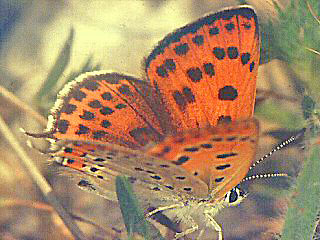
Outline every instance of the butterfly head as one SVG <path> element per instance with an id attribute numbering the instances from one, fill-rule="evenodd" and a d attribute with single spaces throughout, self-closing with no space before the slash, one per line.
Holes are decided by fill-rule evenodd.
<path id="1" fill-rule="evenodd" d="M 237 186 L 233 188 L 225 195 L 224 200 L 224 205 L 228 207 L 231 206 L 235 206 L 239 205 L 242 200 L 246 197 L 246 193 L 238 186 Z"/>

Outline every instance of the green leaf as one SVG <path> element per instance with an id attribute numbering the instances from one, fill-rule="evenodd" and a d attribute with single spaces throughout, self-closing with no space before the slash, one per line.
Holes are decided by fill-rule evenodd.
<path id="1" fill-rule="evenodd" d="M 73 80 L 78 76 L 83 73 L 88 72 L 96 71 L 101 69 L 101 64 L 98 63 L 98 64 L 93 65 L 92 62 L 92 56 L 89 56 L 82 66 L 81 66 L 79 70 L 71 72 L 66 79 L 65 84 Z"/>
<path id="2" fill-rule="evenodd" d="M 312 239 L 316 224 L 316 219 L 319 208 L 320 200 L 320 176 L 319 172 L 320 166 L 320 146 L 312 146 L 311 154 L 309 158 L 305 160 L 304 167 L 297 179 L 297 185 L 293 189 L 293 199 L 289 205 L 288 211 L 286 215 L 284 229 L 282 235 L 282 240 L 308 240 Z"/>
<path id="3" fill-rule="evenodd" d="M 40 100 L 50 92 L 56 85 L 59 79 L 68 65 L 70 60 L 71 50 L 73 42 L 74 36 L 74 31 L 72 27 L 71 29 L 68 38 L 65 42 L 63 47 L 60 52 L 54 64 L 47 77 L 39 91 L 37 95 L 36 94 L 36 98 L 38 101 Z"/>
<path id="4" fill-rule="evenodd" d="M 165 240 L 160 234 L 158 230 L 153 227 L 145 220 L 143 211 L 140 208 L 137 200 L 132 190 L 132 187 L 128 180 L 128 177 L 118 176 L 116 179 L 116 190 L 123 218 L 129 237 L 136 233 L 144 237 L 145 240 L 154 239 Z"/>
<path id="5" fill-rule="evenodd" d="M 303 97 L 302 103 L 301 106 L 302 104 L 303 115 L 306 120 L 310 119 L 312 117 L 313 113 L 315 110 L 316 104 L 313 99 L 309 96 L 307 96 L 307 95 Z"/>

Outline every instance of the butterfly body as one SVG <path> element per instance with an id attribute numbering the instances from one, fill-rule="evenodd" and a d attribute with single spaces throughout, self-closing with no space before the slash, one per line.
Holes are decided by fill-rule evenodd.
<path id="1" fill-rule="evenodd" d="M 236 187 L 246 175 L 253 161 L 258 140 L 258 123 L 253 118 L 257 72 L 259 61 L 259 34 L 257 16 L 250 6 L 240 6 L 209 15 L 171 33 L 160 42 L 147 59 L 145 64 L 148 82 L 126 75 L 108 71 L 102 71 L 83 74 L 63 88 L 51 113 L 46 133 L 40 135 L 32 134 L 28 135 L 48 138 L 52 141 L 51 154 L 55 161 L 64 166 L 75 176 L 80 177 L 78 187 L 116 202 L 115 177 L 124 175 L 128 177 L 139 200 L 144 209 L 155 209 L 146 213 L 147 217 L 160 212 L 166 215 L 174 221 L 185 223 L 187 229 L 177 234 L 178 238 L 199 230 L 199 239 L 206 228 L 214 229 L 222 240 L 222 230 L 219 224 L 214 220 L 214 216 L 224 207 L 239 203 L 243 196 Z"/>

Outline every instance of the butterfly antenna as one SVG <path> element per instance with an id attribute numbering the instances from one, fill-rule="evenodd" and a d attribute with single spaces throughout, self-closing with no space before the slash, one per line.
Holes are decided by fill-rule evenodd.
<path id="1" fill-rule="evenodd" d="M 254 163 L 251 166 L 249 170 L 253 169 L 253 168 L 266 159 L 279 150 L 280 150 L 285 147 L 292 143 L 298 139 L 302 136 L 303 136 L 306 129 L 305 128 L 298 132 L 300 133 L 296 134 L 298 135 L 292 136 L 288 139 L 282 142 L 278 145 L 271 151 L 262 157 Z"/>
<path id="2" fill-rule="evenodd" d="M 250 176 L 247 177 L 242 180 L 241 183 L 248 181 L 254 180 L 257 179 L 267 178 L 280 177 L 288 177 L 288 174 L 284 173 L 269 173 L 265 174 L 262 174 Z"/>

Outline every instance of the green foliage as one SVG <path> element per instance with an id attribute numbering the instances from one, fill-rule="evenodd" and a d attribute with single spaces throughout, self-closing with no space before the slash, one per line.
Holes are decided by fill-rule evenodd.
<path id="1" fill-rule="evenodd" d="M 66 79 L 65 83 L 69 82 L 76 78 L 79 74 L 87 72 L 96 71 L 101 69 L 101 65 L 99 64 L 93 65 L 92 60 L 92 56 L 89 56 L 85 63 L 76 71 L 72 71 Z"/>
<path id="2" fill-rule="evenodd" d="M 144 237 L 144 239 L 155 239 L 164 240 L 157 229 L 156 229 L 145 220 L 143 211 L 140 208 L 137 200 L 132 190 L 131 184 L 129 182 L 127 177 L 121 176 L 116 177 L 116 189 L 122 215 L 128 233 L 129 239 L 135 233 L 136 233 Z"/>
<path id="3" fill-rule="evenodd" d="M 319 0 L 291 0 L 286 8 L 282 9 L 274 2 L 278 15 L 278 20 L 270 21 L 266 23 L 260 22 L 261 36 L 261 57 L 260 62 L 265 63 L 273 59 L 279 59 L 287 63 L 287 67 L 286 71 L 289 76 L 289 84 L 293 87 L 297 98 L 302 97 L 306 92 L 318 100 L 320 89 L 319 79 L 320 73 L 320 56 L 310 51 L 311 49 L 319 52 L 320 40 L 320 26 L 319 22 L 316 18 L 320 15 Z M 285 109 L 277 106 L 278 110 L 273 107 L 268 107 L 269 103 L 257 108 L 257 114 L 262 117 L 272 119 L 281 123 L 281 125 L 287 127 L 288 125 L 291 127 L 301 124 L 301 116 L 294 116 L 300 113 L 289 108 Z M 274 105 L 279 105 L 275 100 Z M 291 124 L 298 120 L 295 124 Z"/>
<path id="4" fill-rule="evenodd" d="M 75 30 L 71 29 L 68 37 L 59 53 L 57 58 L 49 73 L 43 83 L 42 86 L 34 98 L 36 104 L 40 109 L 40 111 L 47 115 L 48 109 L 51 108 L 53 104 L 56 99 L 57 94 L 60 89 L 59 86 L 63 86 L 66 83 L 74 79 L 82 73 L 93 71 L 100 70 L 100 64 L 93 65 L 92 60 L 92 56 L 89 56 L 87 60 L 80 66 L 78 70 L 74 70 L 65 78 L 65 82 L 61 84 L 60 81 L 64 77 L 64 73 L 69 64 L 71 56 L 73 42 L 74 40 L 74 31 Z"/>
<path id="5" fill-rule="evenodd" d="M 319 176 L 320 163 L 319 159 L 320 153 L 320 146 L 313 146 L 311 152 L 311 156 L 305 160 L 304 167 L 297 179 L 297 185 L 293 189 L 293 198 L 289 206 L 288 211 L 286 215 L 285 224 L 281 240 L 308 240 L 312 239 L 312 238 L 316 224 L 316 219 L 319 208 L 320 190 L 320 174 Z"/>
<path id="6" fill-rule="evenodd" d="M 309 96 L 304 96 L 302 103 L 303 115 L 306 120 L 310 130 L 310 136 L 315 138 L 319 135 L 320 131 L 320 120 L 319 107 L 313 99 Z"/>
<path id="7" fill-rule="evenodd" d="M 310 96 L 304 96 L 302 103 L 303 115 L 305 119 L 310 119 L 312 116 L 316 106 L 316 104 Z"/>
<path id="8" fill-rule="evenodd" d="M 283 10 L 275 3 L 279 17 L 278 21 L 268 23 L 261 26 L 262 32 L 262 46 L 261 50 L 262 62 L 266 62 L 276 58 L 286 62 L 291 75 L 289 81 L 291 81 L 291 85 L 295 87 L 296 96 L 304 97 L 301 106 L 302 110 L 302 114 L 289 108 L 285 109 L 275 102 L 274 104 L 264 104 L 257 109 L 257 114 L 261 116 L 288 128 L 300 128 L 307 125 L 306 143 L 306 147 L 309 148 L 311 142 L 319 136 L 319 118 L 317 102 L 313 99 L 319 99 L 320 86 L 319 82 L 320 70 L 320 56 L 307 49 L 311 49 L 319 52 L 320 40 L 320 25 L 315 16 L 320 16 L 319 0 L 291 0 L 288 6 Z M 313 144 L 310 150 L 310 156 L 305 159 L 302 169 L 296 181 L 295 185 L 291 190 L 292 201 L 289 206 L 285 221 L 285 225 L 281 239 L 284 240 L 295 240 L 312 239 L 316 224 L 316 218 L 320 205 L 320 177 L 319 173 L 320 165 L 319 157 L 320 151 L 320 146 Z M 309 96 L 303 96 L 307 92 Z"/>
<path id="9" fill-rule="evenodd" d="M 300 128 L 303 124 L 303 119 L 301 115 L 295 113 L 290 109 L 284 107 L 280 105 L 275 102 L 268 101 L 267 103 L 263 104 L 255 109 L 255 114 L 256 114 L 265 119 L 278 124 L 281 126 L 285 126 L 287 129 L 291 130 Z"/>
<path id="10" fill-rule="evenodd" d="M 320 163 L 319 159 L 320 155 L 320 148 L 319 144 L 313 144 L 318 140 L 320 131 L 318 108 L 316 103 L 311 96 L 304 96 L 301 105 L 304 119 L 306 120 L 307 126 L 307 130 L 305 134 L 306 149 L 310 152 L 309 156 L 304 161 L 302 170 L 296 180 L 296 184 L 291 188 L 291 199 L 285 219 L 285 223 L 281 239 L 284 240 L 306 240 L 313 239 L 315 228 L 317 224 L 317 216 L 319 212 L 320 200 L 320 174 L 319 176 Z"/>
<path id="11" fill-rule="evenodd" d="M 272 58 L 276 58 L 287 62 L 298 78 L 308 82 L 309 88 L 310 89 L 315 86 L 314 82 L 318 80 L 320 70 L 319 66 L 320 62 L 319 56 L 310 53 L 307 48 L 319 50 L 320 42 L 320 26 L 308 7 L 307 2 L 308 2 L 316 15 L 320 15 L 319 0 L 297 0 L 299 1 L 291 0 L 289 6 L 283 10 L 277 7 L 279 18 L 278 22 L 272 23 L 271 21 L 266 25 L 261 27 L 267 39 L 262 41 L 262 51 L 266 52 L 265 54 Z M 318 85 L 315 90 L 320 90 L 319 83 Z"/>
<path id="12" fill-rule="evenodd" d="M 74 36 L 74 31 L 75 30 L 71 29 L 69 35 L 54 64 L 43 84 L 36 97 L 39 101 L 42 98 L 50 92 L 56 84 L 59 79 L 68 65 L 70 61 L 71 50 L 73 42 Z"/>

